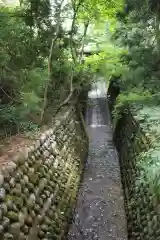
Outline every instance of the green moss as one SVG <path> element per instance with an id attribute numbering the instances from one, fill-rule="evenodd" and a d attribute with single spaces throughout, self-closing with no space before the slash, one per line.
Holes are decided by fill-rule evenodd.
<path id="1" fill-rule="evenodd" d="M 17 213 L 13 211 L 9 211 L 7 214 L 8 217 L 11 221 L 16 222 L 18 221 L 19 217 L 18 213 Z"/>
<path id="2" fill-rule="evenodd" d="M 38 174 L 36 173 L 28 173 L 29 181 L 30 179 L 31 183 L 35 185 L 36 183 L 37 185 L 38 179 Z"/>

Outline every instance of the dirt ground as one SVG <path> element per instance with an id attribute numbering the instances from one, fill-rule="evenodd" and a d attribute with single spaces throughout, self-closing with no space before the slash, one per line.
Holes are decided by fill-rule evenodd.
<path id="1" fill-rule="evenodd" d="M 107 106 L 106 98 L 100 98 L 98 99 L 90 99 L 88 106 L 87 117 L 88 131 L 90 139 L 89 155 L 84 170 L 84 178 L 80 188 L 77 204 L 75 209 L 73 221 L 68 236 L 68 240 L 127 240 L 127 233 L 126 220 L 122 187 L 121 183 L 119 162 L 117 153 L 114 145 L 112 141 L 112 129 Z"/>
<path id="2" fill-rule="evenodd" d="M 39 139 L 40 135 L 46 130 L 47 130 L 47 126 L 43 126 L 37 131 L 23 133 L 8 137 L 0 141 L 0 168 L 5 165 L 12 160 L 12 158 L 16 156 L 18 153 L 23 151 L 26 147 L 31 146 L 32 142 L 33 144 L 36 139 Z"/>

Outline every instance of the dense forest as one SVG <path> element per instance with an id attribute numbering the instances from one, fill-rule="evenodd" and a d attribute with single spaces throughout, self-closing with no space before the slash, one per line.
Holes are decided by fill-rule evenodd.
<path id="1" fill-rule="evenodd" d="M 159 29 L 160 17 L 160 12 L 159 10 L 160 6 L 158 1 L 152 1 L 148 0 L 146 1 L 126 1 L 124 11 L 117 14 L 118 26 L 114 32 L 113 37 L 116 42 L 119 46 L 124 46 L 126 50 L 126 54 L 122 54 L 120 57 L 122 65 L 122 72 L 120 76 L 121 81 L 120 82 L 121 93 L 119 97 L 118 106 L 125 104 L 123 103 L 137 104 L 141 107 L 144 103 L 150 105 L 159 104 L 160 98 L 159 92 L 160 88 L 160 84 L 159 80 L 160 74 L 159 68 L 160 58 L 159 54 L 160 48 L 160 33 Z"/>
<path id="2" fill-rule="evenodd" d="M 160 86 L 159 82 L 160 70 L 159 72 L 160 60 L 159 54 L 160 48 L 160 36 L 159 25 L 160 19 L 159 2 L 155 0 L 139 1 L 126 0 L 125 2 L 112 0 L 80 0 L 72 1 L 57 0 L 53 1 L 45 0 L 21 0 L 17 6 L 5 4 L 5 1 L 1 1 L 0 6 L 0 125 L 2 138 L 5 134 L 13 134 L 38 128 L 40 126 L 49 121 L 56 111 L 66 104 L 70 102 L 74 93 L 77 94 L 84 88 L 89 85 L 93 78 L 94 73 L 98 71 L 103 75 L 106 81 L 118 76 L 121 92 L 118 100 L 119 106 L 126 102 L 138 103 L 146 101 L 154 104 L 159 102 L 159 90 Z M 84 58 L 84 45 L 91 42 L 97 44 L 103 45 L 101 52 Z"/>
<path id="3" fill-rule="evenodd" d="M 88 85 L 93 73 L 98 67 L 100 61 L 102 63 L 102 57 L 98 57 L 88 60 L 82 66 L 83 56 L 83 50 L 85 41 L 89 41 L 87 38 L 87 30 L 90 25 L 97 26 L 98 23 L 103 22 L 107 17 L 114 18 L 116 10 L 121 8 L 121 3 L 114 1 L 109 1 L 106 5 L 106 1 L 97 1 L 83 0 L 64 2 L 66 1 L 32 0 L 25 0 L 20 2 L 17 6 L 8 5 L 2 2 L 0 6 L 1 7 L 0 20 L 0 67 L 1 71 L 0 80 L 0 124 L 2 131 L 1 135 L 4 136 L 4 129 L 8 133 L 15 133 L 34 129 L 42 125 L 49 120 L 55 111 L 68 102 L 74 93 L 78 94 L 82 88 L 87 84 Z"/>

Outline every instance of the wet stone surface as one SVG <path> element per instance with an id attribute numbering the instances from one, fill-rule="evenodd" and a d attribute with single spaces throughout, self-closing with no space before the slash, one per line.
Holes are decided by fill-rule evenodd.
<path id="1" fill-rule="evenodd" d="M 87 114 L 88 131 L 90 139 L 89 155 L 85 167 L 83 181 L 81 185 L 72 223 L 68 236 L 68 240 L 127 240 L 126 219 L 124 207 L 124 202 L 120 176 L 120 170 L 117 152 L 112 141 L 112 132 L 107 105 L 105 98 L 101 99 L 90 99 Z"/>

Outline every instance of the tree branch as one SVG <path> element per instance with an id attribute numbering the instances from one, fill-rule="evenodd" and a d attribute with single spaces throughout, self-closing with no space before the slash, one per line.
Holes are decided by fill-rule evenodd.
<path id="1" fill-rule="evenodd" d="M 53 50 L 55 46 L 56 42 L 58 38 L 59 31 L 61 22 L 60 19 L 61 9 L 62 3 L 65 1 L 63 0 L 62 0 L 58 7 L 57 25 L 56 29 L 56 33 L 55 37 L 52 38 L 49 54 L 48 61 L 48 80 L 47 80 L 44 92 L 43 100 L 43 104 L 41 113 L 40 120 L 42 122 L 44 114 L 45 109 L 47 102 L 47 96 L 50 80 L 51 82 L 51 76 L 52 70 L 51 72 L 52 62 L 52 56 Z"/>
<path id="2" fill-rule="evenodd" d="M 73 8 L 74 12 L 73 17 L 71 28 L 70 39 L 70 46 L 73 60 L 75 61 L 73 62 L 76 62 L 76 58 L 73 47 L 73 32 L 75 25 L 77 14 L 80 7 L 84 0 L 79 0 L 79 2 L 77 6 L 75 7 L 74 5 Z"/>
<path id="3" fill-rule="evenodd" d="M 19 102 L 17 100 L 13 98 L 9 95 L 8 94 L 0 85 L 0 88 L 5 95 L 13 101 L 15 102 Z"/>
<path id="4" fill-rule="evenodd" d="M 85 28 L 84 29 L 84 33 L 82 39 L 82 44 L 81 49 L 82 49 L 79 59 L 79 63 L 81 64 L 83 57 L 84 49 L 85 37 L 86 37 L 89 24 L 89 18 L 86 23 L 84 23 Z"/>
<path id="5" fill-rule="evenodd" d="M 70 41 L 70 46 L 72 57 L 74 64 L 73 64 L 71 69 L 70 84 L 70 92 L 68 96 L 60 105 L 58 109 L 59 109 L 68 103 L 71 98 L 74 91 L 73 84 L 74 69 L 76 64 L 76 56 L 74 55 L 73 44 L 73 30 L 75 25 L 76 19 L 77 14 L 80 7 L 84 0 L 80 0 L 77 6 L 75 6 L 77 7 L 73 6 L 74 12 L 72 24 L 71 28 Z"/>

